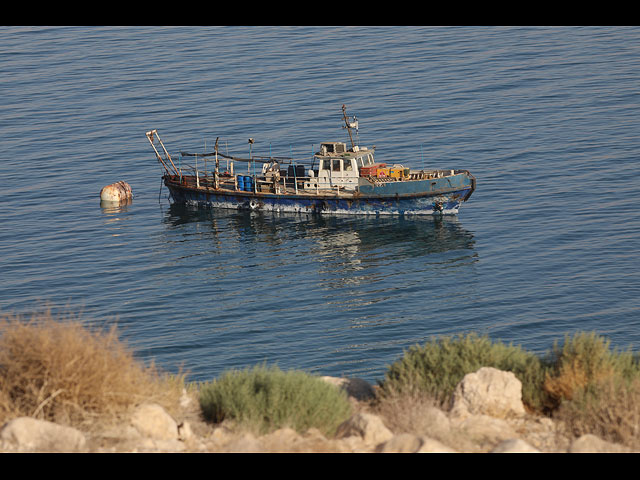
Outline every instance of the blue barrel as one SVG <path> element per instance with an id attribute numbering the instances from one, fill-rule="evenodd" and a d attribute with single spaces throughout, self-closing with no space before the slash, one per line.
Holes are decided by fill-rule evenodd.
<path id="1" fill-rule="evenodd" d="M 237 178 L 238 189 L 240 190 L 244 190 L 244 176 L 240 175 L 238 175 Z"/>
<path id="2" fill-rule="evenodd" d="M 253 180 L 251 176 L 245 176 L 244 179 L 244 190 L 249 192 L 253 191 Z"/>

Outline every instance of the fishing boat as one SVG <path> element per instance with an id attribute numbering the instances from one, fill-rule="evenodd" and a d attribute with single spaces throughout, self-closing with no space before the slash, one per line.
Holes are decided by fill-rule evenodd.
<path id="1" fill-rule="evenodd" d="M 320 143 L 319 150 L 305 161 L 291 157 L 255 156 L 250 152 L 253 139 L 249 139 L 250 153 L 247 159 L 220 152 L 218 136 L 213 152 L 192 153 L 180 152 L 178 168 L 155 129 L 145 133 L 163 169 L 163 180 L 174 202 L 198 204 L 218 208 L 322 214 L 427 215 L 456 215 L 463 202 L 467 201 L 476 188 L 476 178 L 466 170 L 444 169 L 411 169 L 398 162 L 377 162 L 374 148 L 355 145 L 352 132 L 358 130 L 357 117 L 348 117 L 344 104 L 342 110 L 344 125 L 349 135 L 349 143 L 336 141 Z"/>

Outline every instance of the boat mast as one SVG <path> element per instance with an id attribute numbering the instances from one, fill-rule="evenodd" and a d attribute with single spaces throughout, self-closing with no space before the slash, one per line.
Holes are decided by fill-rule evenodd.
<path id="1" fill-rule="evenodd" d="M 353 150 L 355 146 L 353 140 L 351 132 L 352 127 L 348 120 L 346 113 L 346 107 L 344 104 L 342 105 L 343 117 L 346 127 L 344 127 L 348 130 L 350 141 L 352 146 L 352 150 Z"/>
<path id="2" fill-rule="evenodd" d="M 214 149 L 215 151 L 215 163 L 214 184 L 214 188 L 217 189 L 219 188 L 219 169 L 218 148 L 218 143 L 219 137 L 216 138 Z"/>
<path id="3" fill-rule="evenodd" d="M 219 171 L 218 149 L 218 145 L 219 137 L 217 137 L 215 143 L 214 147 L 215 155 L 215 172 L 218 173 Z"/>

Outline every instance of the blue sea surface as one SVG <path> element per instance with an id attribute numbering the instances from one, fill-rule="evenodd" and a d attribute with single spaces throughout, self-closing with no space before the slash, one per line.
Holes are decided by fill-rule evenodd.
<path id="1" fill-rule="evenodd" d="M 141 27 L 8 26 L 0 28 L 0 250 L 0 314 L 25 315 L 48 308 L 56 314 L 72 313 L 91 326 L 118 324 L 121 336 L 141 358 L 174 373 L 183 367 L 191 380 L 211 380 L 226 370 L 265 363 L 327 375 L 361 377 L 374 383 L 407 348 L 441 335 L 476 332 L 543 354 L 567 333 L 594 330 L 610 339 L 614 347 L 639 349 L 640 341 L 640 155 L 640 27 L 323 27 L 319 26 Z M 247 157 L 249 137 L 254 138 L 253 154 L 308 158 L 321 141 L 348 141 L 342 125 L 342 103 L 359 121 L 359 144 L 376 147 L 376 160 L 413 167 L 468 169 L 477 179 L 477 189 L 457 216 L 440 218 L 315 216 L 198 209 L 171 203 L 160 181 L 162 170 L 144 134 L 156 128 L 170 152 L 209 150 L 218 136 L 224 152 Z M 100 205 L 100 188 L 121 179 L 131 185 L 135 198 L 130 205 L 115 207 Z"/>

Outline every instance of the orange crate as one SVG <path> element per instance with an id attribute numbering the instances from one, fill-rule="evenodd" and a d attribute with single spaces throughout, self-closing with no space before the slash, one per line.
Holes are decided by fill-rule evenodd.
<path id="1" fill-rule="evenodd" d="M 377 176 L 377 172 L 379 168 L 387 167 L 385 163 L 379 163 L 381 164 L 376 164 L 364 167 L 364 166 L 360 168 L 360 175 L 363 176 Z"/>

